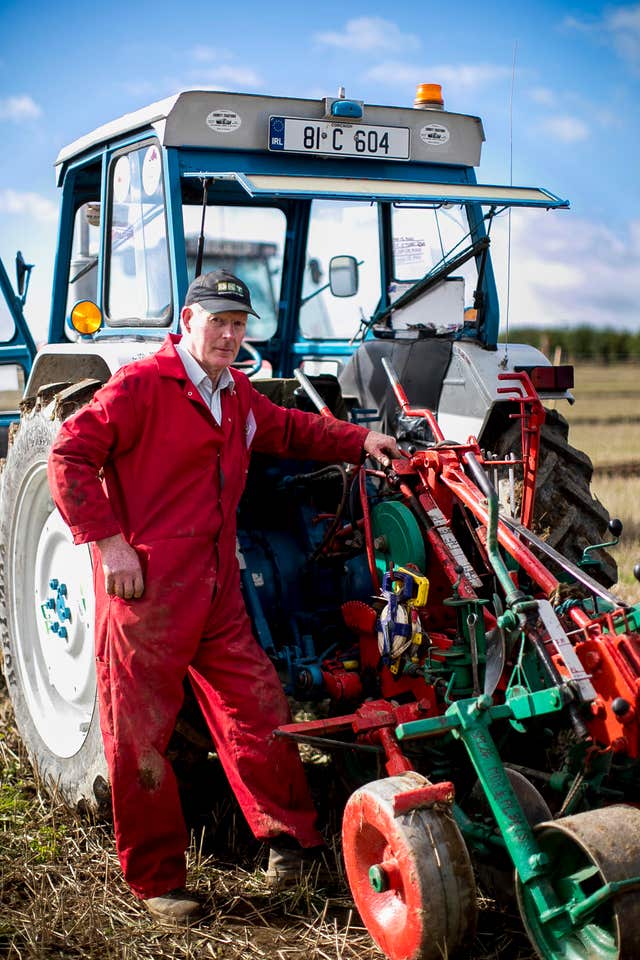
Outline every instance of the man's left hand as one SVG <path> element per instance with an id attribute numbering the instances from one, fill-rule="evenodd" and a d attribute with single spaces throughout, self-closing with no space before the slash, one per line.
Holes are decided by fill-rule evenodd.
<path id="1" fill-rule="evenodd" d="M 402 453 L 394 437 L 375 431 L 370 431 L 364 441 L 364 449 L 367 454 L 373 457 L 384 467 L 389 467 L 392 459 L 401 457 Z"/>

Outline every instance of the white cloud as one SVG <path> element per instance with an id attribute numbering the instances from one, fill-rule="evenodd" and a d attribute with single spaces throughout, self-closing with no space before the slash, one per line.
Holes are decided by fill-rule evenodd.
<path id="1" fill-rule="evenodd" d="M 563 18 L 562 25 L 566 28 L 584 32 L 589 32 L 595 27 L 596 21 L 592 18 L 588 21 L 582 20 L 570 15 L 568 15 Z"/>
<path id="2" fill-rule="evenodd" d="M 264 79 L 255 69 L 234 62 L 234 54 L 228 50 L 204 45 L 199 45 L 180 53 L 182 65 L 188 64 L 188 70 L 158 76 L 152 81 L 147 78 L 132 78 L 121 83 L 121 88 L 130 96 L 147 103 L 184 91 L 193 89 L 214 91 L 225 90 L 252 91 L 264 87 Z"/>
<path id="3" fill-rule="evenodd" d="M 621 56 L 635 67 L 640 67 L 640 3 L 635 6 L 615 8 L 606 12 L 604 19 L 604 26 L 610 37 L 614 47 Z"/>
<path id="4" fill-rule="evenodd" d="M 323 32 L 314 34 L 314 40 L 322 44 L 340 49 L 362 52 L 367 52 L 376 50 L 401 51 L 417 50 L 420 45 L 419 38 L 413 34 L 403 33 L 395 22 L 378 17 L 359 17 L 348 20 L 344 28 L 340 31 Z"/>
<path id="5" fill-rule="evenodd" d="M 537 87 L 529 89 L 528 96 L 536 103 L 547 106 L 555 104 L 557 101 L 557 97 L 553 90 L 545 87 Z"/>
<path id="6" fill-rule="evenodd" d="M 29 95 L 19 95 L 0 100 L 0 120 L 10 120 L 19 121 L 39 118 L 43 111 Z"/>
<path id="7" fill-rule="evenodd" d="M 138 81 L 126 81 L 121 84 L 121 89 L 131 96 L 150 101 L 154 96 L 158 95 L 158 86 L 150 81 L 146 80 Z"/>
<path id="8" fill-rule="evenodd" d="M 626 6 L 608 7 L 604 12 L 601 18 L 587 18 L 580 19 L 570 16 L 566 17 L 563 21 L 563 26 L 567 28 L 596 36 L 599 41 L 609 45 L 635 70 L 640 70 L 640 3 Z"/>
<path id="9" fill-rule="evenodd" d="M 406 86 L 415 87 L 418 82 L 433 82 L 442 84 L 444 93 L 448 90 L 459 92 L 475 90 L 494 82 L 499 82 L 511 76 L 511 67 L 492 64 L 477 64 L 417 66 L 398 61 L 385 61 L 370 69 L 365 78 L 393 86 Z"/>
<path id="10" fill-rule="evenodd" d="M 191 54 L 196 61 L 205 63 L 212 62 L 216 59 L 216 53 L 215 48 L 199 45 L 192 50 Z"/>
<path id="11" fill-rule="evenodd" d="M 545 119 L 540 123 L 539 127 L 548 133 L 555 139 L 563 143 L 575 143 L 583 141 L 589 138 L 590 134 L 589 127 L 581 120 L 573 116 L 567 115 L 555 115 Z"/>
<path id="12" fill-rule="evenodd" d="M 40 222 L 51 222 L 57 220 L 58 210 L 57 205 L 47 198 L 34 192 L 22 192 L 9 189 L 0 189 L 0 213 L 15 215 L 26 216 Z"/>
<path id="13" fill-rule="evenodd" d="M 640 220 L 631 221 L 618 232 L 605 224 L 577 217 L 568 211 L 514 211 L 512 218 L 510 323 L 514 324 L 567 325 L 586 325 L 640 330 Z M 495 223 L 492 232 L 492 259 L 503 307 L 506 302 L 506 249 L 507 221 L 504 217 Z"/>
<path id="14" fill-rule="evenodd" d="M 231 86 L 239 88 L 257 89 L 264 85 L 264 80 L 256 71 L 248 67 L 236 66 L 232 64 L 224 64 L 211 68 L 207 68 L 193 71 L 191 75 L 195 84 L 200 85 L 204 84 L 214 88 L 223 88 Z"/>
<path id="15" fill-rule="evenodd" d="M 189 52 L 189 56 L 199 62 L 204 63 L 213 63 L 221 61 L 226 61 L 233 58 L 233 54 L 229 50 L 215 46 L 202 45 L 197 45 Z"/>

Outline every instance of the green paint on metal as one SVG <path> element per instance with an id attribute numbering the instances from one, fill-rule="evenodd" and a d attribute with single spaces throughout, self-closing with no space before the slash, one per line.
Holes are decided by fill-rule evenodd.
<path id="1" fill-rule="evenodd" d="M 378 893 L 385 892 L 389 886 L 387 874 L 382 866 L 378 865 L 374 865 L 370 867 L 368 876 L 370 884 L 373 890 Z"/>
<path id="2" fill-rule="evenodd" d="M 537 839 L 548 858 L 547 879 L 562 905 L 562 911 L 541 911 L 535 897 L 534 884 L 522 884 L 519 888 L 519 905 L 526 928 L 540 955 L 549 960 L 619 960 L 618 939 L 614 912 L 607 907 L 617 890 L 617 883 L 605 884 L 597 867 L 580 845 L 564 836 L 560 832 L 546 829 Z"/>
<path id="3" fill-rule="evenodd" d="M 489 730 L 492 721 L 498 719 L 524 720 L 559 711 L 565 706 L 562 691 L 556 688 L 531 691 L 514 683 L 509 690 L 507 702 L 495 705 L 487 695 L 451 703 L 444 717 L 434 717 L 400 725 L 395 731 L 399 740 L 451 734 L 463 743 L 478 776 L 499 831 L 499 841 L 512 860 L 518 878 L 520 907 L 527 930 L 543 960 L 620 960 L 614 913 L 609 905 L 615 895 L 640 885 L 640 878 L 606 883 L 597 866 L 579 844 L 552 832 L 535 835 L 506 773 L 497 747 Z M 486 853 L 493 832 L 472 821 L 458 808 L 454 808 L 454 815 L 470 846 Z M 377 875 L 369 879 L 373 887 L 380 879 Z"/>
<path id="4" fill-rule="evenodd" d="M 426 558 L 424 542 L 419 524 L 412 512 L 403 504 L 392 500 L 378 505 L 373 510 L 371 516 L 373 537 L 375 546 L 376 565 L 380 578 L 388 569 L 391 562 L 396 566 L 404 566 L 414 563 L 422 573 L 426 567 Z"/>

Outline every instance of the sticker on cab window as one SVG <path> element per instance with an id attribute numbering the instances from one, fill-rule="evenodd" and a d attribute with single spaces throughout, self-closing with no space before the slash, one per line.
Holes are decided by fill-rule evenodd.
<path id="1" fill-rule="evenodd" d="M 113 195 L 115 203 L 123 203 L 127 198 L 130 190 L 131 178 L 130 164 L 128 156 L 120 156 L 116 162 L 113 175 Z"/>
<path id="2" fill-rule="evenodd" d="M 155 194 L 160 183 L 161 175 L 161 161 L 160 150 L 156 145 L 152 145 L 147 150 L 144 157 L 142 169 L 142 183 L 144 192 L 148 196 Z"/>

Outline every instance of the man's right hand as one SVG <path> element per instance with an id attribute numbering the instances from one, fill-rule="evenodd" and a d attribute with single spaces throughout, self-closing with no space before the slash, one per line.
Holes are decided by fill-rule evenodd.
<path id="1" fill-rule="evenodd" d="M 144 590 L 144 583 L 142 571 L 138 555 L 120 533 L 115 535 L 95 542 L 99 550 L 105 579 L 105 587 L 107 594 L 116 596 L 125 599 L 141 598 Z"/>

